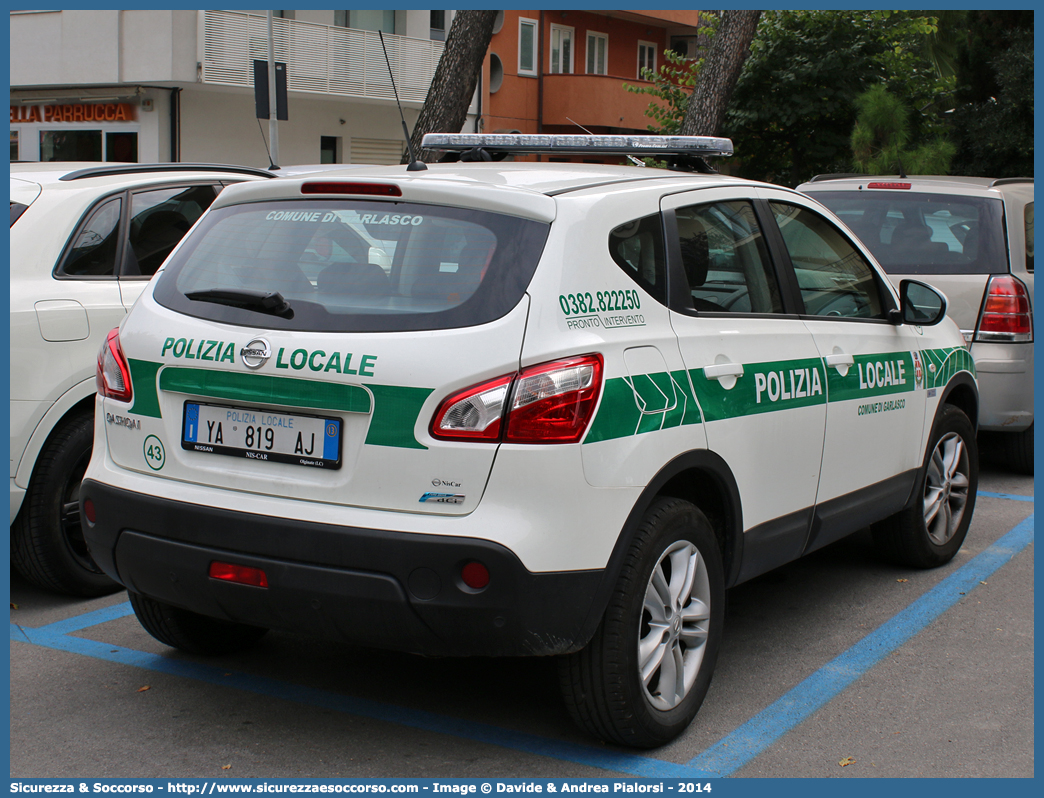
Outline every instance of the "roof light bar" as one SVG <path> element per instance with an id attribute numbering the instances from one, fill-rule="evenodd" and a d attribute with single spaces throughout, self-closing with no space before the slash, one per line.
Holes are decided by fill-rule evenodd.
<path id="1" fill-rule="evenodd" d="M 462 152 L 474 149 L 483 149 L 504 152 L 547 152 L 570 153 L 635 154 L 657 155 L 684 154 L 703 156 L 730 156 L 734 153 L 731 139 L 699 136 L 557 135 L 512 134 L 447 134 L 433 133 L 423 136 L 422 147 L 427 149 Z"/>

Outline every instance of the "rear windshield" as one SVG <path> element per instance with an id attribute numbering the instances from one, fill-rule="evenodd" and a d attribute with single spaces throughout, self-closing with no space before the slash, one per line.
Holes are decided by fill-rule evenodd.
<path id="1" fill-rule="evenodd" d="M 895 191 L 862 190 L 857 192 L 815 192 L 811 195 L 836 213 L 871 251 L 887 272 L 898 274 L 988 274 L 1008 271 L 1002 201 L 998 199 Z"/>
<path id="2" fill-rule="evenodd" d="M 184 314 L 243 326 L 316 331 L 401 331 L 463 327 L 484 323 L 503 316 L 521 300 L 537 264 L 549 230 L 548 224 L 482 211 L 398 202 L 305 200 L 231 206 L 210 212 L 167 264 L 153 293 L 158 303 Z M 277 291 L 284 304 L 259 296 Z"/>

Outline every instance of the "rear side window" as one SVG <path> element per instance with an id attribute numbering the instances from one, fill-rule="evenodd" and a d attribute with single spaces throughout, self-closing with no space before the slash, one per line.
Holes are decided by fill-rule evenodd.
<path id="1" fill-rule="evenodd" d="M 482 324 L 504 315 L 520 301 L 537 265 L 549 228 L 547 224 L 481 211 L 406 203 L 311 200 L 252 204 L 222 208 L 209 214 L 164 270 L 154 295 L 161 304 L 189 315 L 248 326 L 320 331 L 385 331 L 439 329 Z M 278 292 L 289 306 L 291 312 L 272 316 L 236 298 L 251 294 Z"/>
<path id="2" fill-rule="evenodd" d="M 10 201 L 10 226 L 13 226 L 17 220 L 28 207 L 27 205 L 13 201 Z"/>
<path id="3" fill-rule="evenodd" d="M 76 233 L 67 256 L 59 269 L 59 274 L 81 277 L 88 276 L 115 276 L 115 263 L 119 242 L 122 199 L 117 197 L 103 203 L 94 210 Z"/>
<path id="4" fill-rule="evenodd" d="M 868 189 L 856 192 L 813 192 L 813 196 L 837 214 L 871 251 L 885 270 L 897 274 L 984 274 L 1008 271 L 1003 226 L 1003 206 L 1001 200 L 990 198 L 873 190 Z"/>
<path id="5" fill-rule="evenodd" d="M 165 188 L 135 193 L 131 199 L 131 216 L 129 232 L 130 250 L 124 261 L 122 274 L 152 276 L 188 230 L 213 201 L 216 195 L 215 187 L 210 185 Z"/>
<path id="6" fill-rule="evenodd" d="M 693 309 L 704 312 L 756 313 L 779 313 L 783 311 L 779 288 L 769 262 L 767 249 L 751 204 L 745 201 L 731 201 L 680 208 L 676 212 L 680 254 Z"/>
<path id="7" fill-rule="evenodd" d="M 609 253 L 616 264 L 648 293 L 661 302 L 665 302 L 666 292 L 666 264 L 662 222 L 659 214 L 654 214 L 619 225 L 610 232 L 608 243 Z"/>

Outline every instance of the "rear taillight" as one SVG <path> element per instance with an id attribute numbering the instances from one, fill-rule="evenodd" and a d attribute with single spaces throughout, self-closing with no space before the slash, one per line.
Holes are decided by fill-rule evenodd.
<path id="1" fill-rule="evenodd" d="M 480 442 L 547 443 L 575 443 L 581 439 L 593 415 L 601 387 L 602 357 L 596 354 L 571 358 L 538 365 L 472 387 L 449 397 L 440 404 L 430 427 L 431 436 L 441 439 Z"/>
<path id="2" fill-rule="evenodd" d="M 501 425 L 506 399 L 515 375 L 511 374 L 467 389 L 446 399 L 436 411 L 430 431 L 434 438 L 483 442 L 499 441 L 501 436 Z"/>
<path id="3" fill-rule="evenodd" d="M 127 361 L 120 345 L 118 329 L 113 329 L 108 335 L 98 355 L 96 375 L 96 390 L 101 396 L 126 402 L 130 401 L 132 397 L 132 388 Z"/>
<path id="4" fill-rule="evenodd" d="M 1027 342 L 1032 340 L 1032 313 L 1027 289 L 1021 281 L 1011 275 L 994 275 L 989 281 L 975 340 L 984 342 L 997 341 Z"/>
<path id="5" fill-rule="evenodd" d="M 508 420 L 505 441 L 520 443 L 574 443 L 581 439 L 593 414 L 601 386 L 602 359 L 600 355 L 590 355 L 531 367 L 521 372 L 514 386 Z"/>

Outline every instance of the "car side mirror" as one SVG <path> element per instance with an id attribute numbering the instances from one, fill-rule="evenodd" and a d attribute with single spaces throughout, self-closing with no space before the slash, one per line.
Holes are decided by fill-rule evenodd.
<path id="1" fill-rule="evenodd" d="M 938 324 L 945 317 L 948 304 L 946 296 L 934 288 L 919 281 L 906 279 L 901 281 L 899 290 L 901 307 L 901 319 L 902 323 L 924 326 L 932 326 Z"/>

